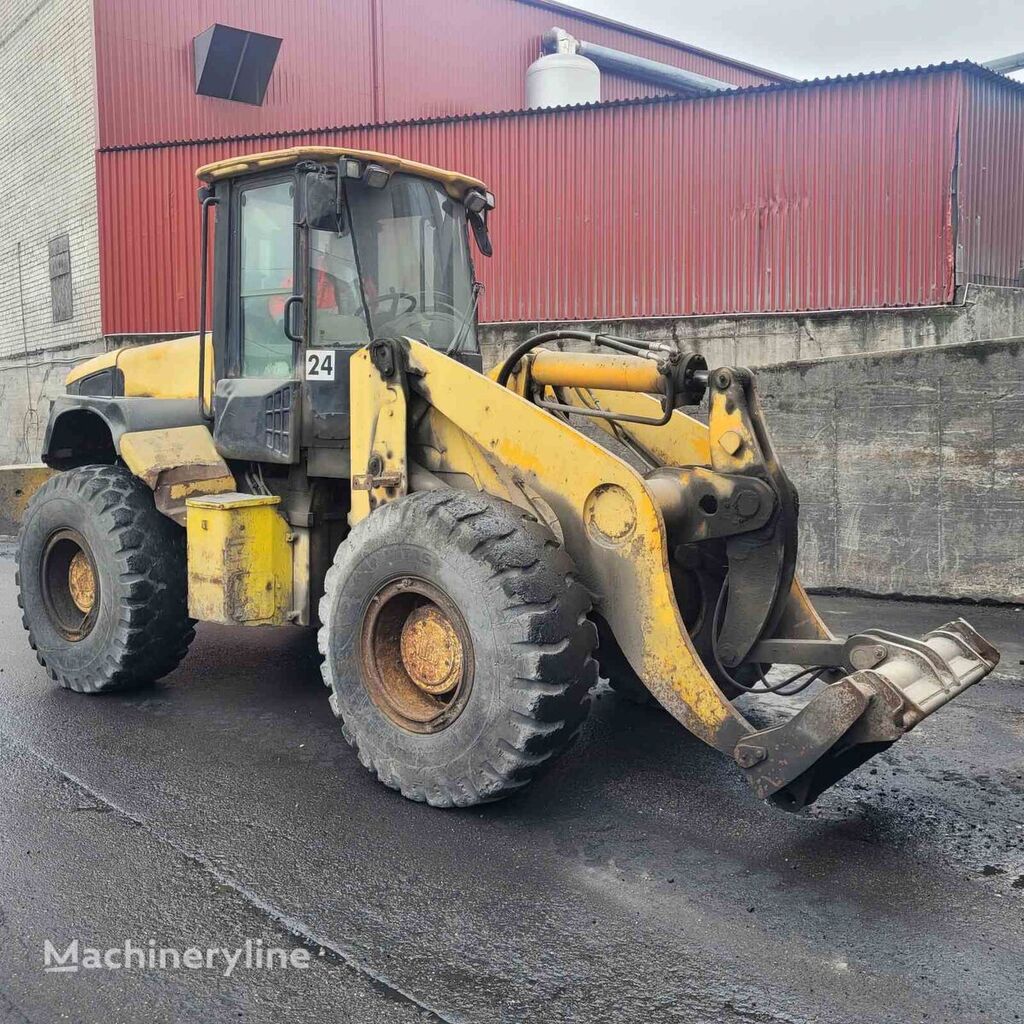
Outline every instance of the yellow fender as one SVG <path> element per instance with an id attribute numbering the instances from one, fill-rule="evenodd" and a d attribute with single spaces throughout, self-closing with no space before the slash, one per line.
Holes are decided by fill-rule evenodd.
<path id="1" fill-rule="evenodd" d="M 236 489 L 236 483 L 228 466 L 218 452 L 209 431 L 204 425 L 189 426 L 123 433 L 119 441 L 119 453 L 131 472 L 153 490 L 157 509 L 183 526 L 186 522 L 186 501 L 191 497 L 232 492 Z"/>

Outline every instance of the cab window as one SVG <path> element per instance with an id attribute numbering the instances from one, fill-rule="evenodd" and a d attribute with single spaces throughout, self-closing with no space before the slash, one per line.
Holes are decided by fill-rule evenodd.
<path id="1" fill-rule="evenodd" d="M 340 230 L 320 230 L 312 227 L 309 234 L 310 271 L 311 277 L 309 293 L 312 298 L 312 332 L 311 343 L 312 347 L 355 346 L 365 345 L 369 340 L 369 335 L 351 233 L 342 222 Z"/>
<path id="2" fill-rule="evenodd" d="M 476 303 L 464 208 L 438 182 L 398 172 L 379 190 L 358 182 L 349 182 L 347 190 L 366 308 L 375 337 L 409 336 L 440 348 L 454 346 L 474 352 L 477 348 L 475 325 Z"/>
<path id="3" fill-rule="evenodd" d="M 240 327 L 243 376 L 288 378 L 292 375 L 294 363 L 294 346 L 284 333 L 285 302 L 294 290 L 294 187 L 290 180 L 246 189 L 241 195 L 240 212 L 240 256 L 239 271 Z"/>

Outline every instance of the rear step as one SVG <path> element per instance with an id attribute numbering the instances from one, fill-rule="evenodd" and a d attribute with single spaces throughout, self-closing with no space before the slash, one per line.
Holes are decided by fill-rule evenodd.
<path id="1" fill-rule="evenodd" d="M 989 673 L 999 662 L 999 653 L 962 618 L 926 634 L 921 641 L 880 630 L 865 631 L 855 638 L 859 647 L 864 644 L 874 663 L 829 685 L 785 724 L 750 734 L 737 744 L 733 755 L 758 795 L 785 809 L 797 810 L 814 802 L 830 786 L 900 738 L 906 732 Z"/>

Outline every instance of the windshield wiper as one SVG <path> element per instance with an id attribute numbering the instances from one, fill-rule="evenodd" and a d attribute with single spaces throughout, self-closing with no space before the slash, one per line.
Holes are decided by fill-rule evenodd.
<path id="1" fill-rule="evenodd" d="M 472 286 L 473 296 L 471 305 L 464 315 L 457 334 L 445 352 L 446 355 L 451 355 L 460 351 L 467 329 L 475 316 L 480 296 L 484 290 L 483 282 L 475 281 Z"/>

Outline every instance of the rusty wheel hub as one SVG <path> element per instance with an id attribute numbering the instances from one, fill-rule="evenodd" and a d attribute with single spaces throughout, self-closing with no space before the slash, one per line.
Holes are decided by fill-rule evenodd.
<path id="1" fill-rule="evenodd" d="M 409 614 L 402 628 L 400 643 L 400 651 L 404 667 L 415 684 L 426 693 L 437 696 L 449 693 L 456 688 L 461 677 L 463 655 L 462 644 L 451 622 L 434 603 L 426 603 L 415 608 Z"/>
<path id="2" fill-rule="evenodd" d="M 359 649 L 362 672 L 368 692 L 379 709 L 408 732 L 434 733 L 449 726 L 465 708 L 472 683 L 472 645 L 465 622 L 451 599 L 437 587 L 421 578 L 405 577 L 383 586 L 371 600 L 364 615 Z"/>
<path id="3" fill-rule="evenodd" d="M 100 603 L 99 576 L 88 544 L 78 532 L 72 529 L 64 529 L 56 532 L 49 538 L 43 552 L 40 569 L 43 601 L 51 622 L 59 634 L 68 641 L 75 642 L 82 640 L 91 632 L 96 620 Z"/>
<path id="4" fill-rule="evenodd" d="M 71 597 L 76 607 L 84 614 L 88 614 L 94 606 L 96 594 L 96 587 L 95 576 L 89 559 L 83 551 L 79 551 L 72 557 L 68 571 L 68 586 Z"/>

